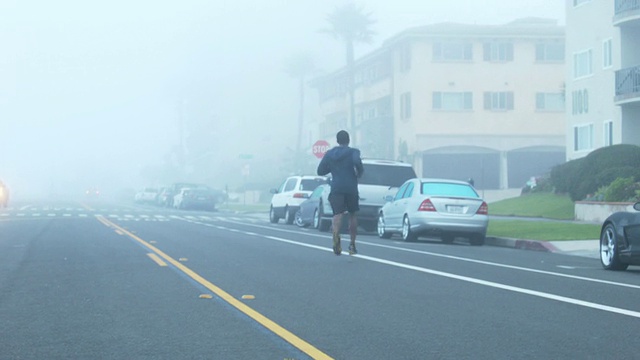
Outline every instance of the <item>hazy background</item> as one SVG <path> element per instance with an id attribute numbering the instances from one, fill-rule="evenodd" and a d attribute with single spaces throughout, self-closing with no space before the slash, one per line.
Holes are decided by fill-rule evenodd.
<path id="1" fill-rule="evenodd" d="M 199 142 L 210 141 L 215 152 L 208 161 L 218 171 L 209 176 L 216 179 L 216 186 L 237 182 L 241 154 L 255 154 L 253 161 L 268 159 L 273 162 L 295 144 L 298 94 L 296 81 L 283 71 L 287 59 L 301 53 L 311 54 L 319 71 L 332 71 L 345 64 L 343 44 L 318 30 L 326 28 L 326 15 L 345 0 L 285 0 L 79 1 L 58 1 L 0 0 L 0 179 L 8 184 L 16 196 L 30 194 L 79 193 L 92 186 L 114 189 L 121 187 L 136 188 L 150 182 L 163 182 L 167 177 L 167 164 L 176 162 L 176 150 L 182 135 L 200 137 Z M 355 2 L 374 14 L 376 35 L 372 44 L 357 47 L 357 54 L 362 55 L 378 47 L 384 40 L 409 27 L 444 22 L 500 24 L 528 16 L 552 18 L 564 24 L 564 0 L 365 0 Z"/>

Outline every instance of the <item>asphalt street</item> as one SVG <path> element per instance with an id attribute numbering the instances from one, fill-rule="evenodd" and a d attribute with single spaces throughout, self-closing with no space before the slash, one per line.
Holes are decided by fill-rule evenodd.
<path id="1" fill-rule="evenodd" d="M 474 247 L 462 242 L 448 245 L 426 239 L 407 244 L 394 237 L 386 241 L 370 233 L 359 236 L 359 256 L 332 254 L 330 234 L 283 224 L 270 224 L 266 214 L 182 211 L 125 203 L 96 200 L 77 202 L 35 202 L 15 204 L 0 211 L 0 359 L 292 359 L 319 358 L 352 359 L 584 359 L 636 357 L 635 332 L 640 324 L 640 305 L 636 300 L 640 286 L 640 268 L 631 266 L 627 272 L 603 271 L 597 258 L 495 246 Z"/>

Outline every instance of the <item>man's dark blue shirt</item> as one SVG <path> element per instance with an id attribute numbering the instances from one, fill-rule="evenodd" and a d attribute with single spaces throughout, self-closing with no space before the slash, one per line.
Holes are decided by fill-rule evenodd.
<path id="1" fill-rule="evenodd" d="M 328 151 L 319 163 L 317 171 L 318 175 L 326 175 L 331 173 L 331 193 L 358 194 L 358 183 L 357 179 L 363 174 L 364 170 L 359 150 L 345 145 L 341 145 L 333 148 Z"/>

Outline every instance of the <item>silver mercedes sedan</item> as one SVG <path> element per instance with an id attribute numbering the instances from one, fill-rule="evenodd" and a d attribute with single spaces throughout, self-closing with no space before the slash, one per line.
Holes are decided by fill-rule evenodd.
<path id="1" fill-rule="evenodd" d="M 395 233 L 401 234 L 403 241 L 414 241 L 420 236 L 439 237 L 444 243 L 451 243 L 458 237 L 468 238 L 472 245 L 484 245 L 488 223 L 488 207 L 486 203 L 478 194 L 472 185 L 466 182 L 446 179 L 424 178 L 415 178 L 407 181 L 399 188 L 395 196 L 386 198 L 387 202 L 380 210 L 378 220 L 378 235 L 382 238 L 389 238 Z"/>

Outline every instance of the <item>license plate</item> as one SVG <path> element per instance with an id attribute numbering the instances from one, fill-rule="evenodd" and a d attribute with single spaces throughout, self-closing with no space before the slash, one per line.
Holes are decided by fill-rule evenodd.
<path id="1" fill-rule="evenodd" d="M 450 213 L 458 214 L 462 214 L 463 212 L 463 208 L 462 206 L 454 205 L 447 205 L 447 211 Z"/>

